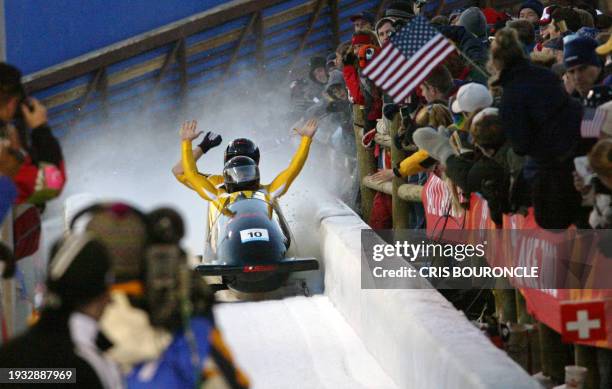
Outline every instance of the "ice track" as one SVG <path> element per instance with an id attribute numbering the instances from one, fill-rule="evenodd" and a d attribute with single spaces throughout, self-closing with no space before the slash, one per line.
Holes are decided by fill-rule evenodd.
<path id="1" fill-rule="evenodd" d="M 215 312 L 218 324 L 241 369 L 247 373 L 255 389 L 345 389 L 396 389 L 397 387 L 377 362 L 369 353 L 359 338 L 326 296 L 319 295 L 312 297 L 293 297 L 284 299 L 258 302 L 228 303 L 218 305 Z"/>

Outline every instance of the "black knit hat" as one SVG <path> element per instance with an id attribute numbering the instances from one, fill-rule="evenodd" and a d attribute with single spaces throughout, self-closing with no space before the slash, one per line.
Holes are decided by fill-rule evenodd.
<path id="1" fill-rule="evenodd" d="M 21 98 L 25 96 L 25 92 L 21 80 L 22 75 L 20 71 L 15 67 L 4 62 L 0 62 L 0 93 L 6 96 L 17 96 Z"/>
<path id="2" fill-rule="evenodd" d="M 414 16 L 413 4 L 414 2 L 410 0 L 406 1 L 395 1 L 389 4 L 385 10 L 384 17 L 392 17 L 398 19 L 408 20 L 413 18 Z"/>
<path id="3" fill-rule="evenodd" d="M 309 76 L 311 80 L 315 82 L 320 83 L 314 76 L 314 73 L 315 69 L 320 68 L 327 70 L 326 63 L 327 62 L 325 57 L 317 56 L 315 56 L 310 58 L 309 63 Z"/>
<path id="4" fill-rule="evenodd" d="M 92 233 L 75 233 L 57 242 L 52 249 L 51 254 L 52 258 L 48 269 L 46 305 L 50 308 L 59 309 L 73 309 L 88 302 L 106 292 L 113 281 L 111 271 L 111 260 L 110 255 L 106 248 L 101 242 L 94 239 Z"/>
<path id="5" fill-rule="evenodd" d="M 309 63 L 309 68 L 311 72 L 318 68 L 325 68 L 326 63 L 326 59 L 323 57 L 319 56 L 315 56 L 310 58 Z"/>

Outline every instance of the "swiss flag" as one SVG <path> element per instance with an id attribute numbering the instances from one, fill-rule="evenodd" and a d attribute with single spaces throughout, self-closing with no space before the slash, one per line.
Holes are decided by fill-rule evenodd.
<path id="1" fill-rule="evenodd" d="M 575 303 L 567 302 L 561 304 L 562 341 L 569 343 L 580 341 L 593 341 L 606 339 L 606 332 L 605 309 L 603 300 L 602 301 L 589 302 Z"/>

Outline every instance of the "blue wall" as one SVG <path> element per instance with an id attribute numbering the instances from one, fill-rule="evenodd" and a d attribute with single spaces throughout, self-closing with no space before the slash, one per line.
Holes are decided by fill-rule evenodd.
<path id="1" fill-rule="evenodd" d="M 17 66 L 26 74 L 34 72 L 119 41 L 205 10 L 228 1 L 220 0 L 5 0 L 6 41 L 7 61 Z"/>

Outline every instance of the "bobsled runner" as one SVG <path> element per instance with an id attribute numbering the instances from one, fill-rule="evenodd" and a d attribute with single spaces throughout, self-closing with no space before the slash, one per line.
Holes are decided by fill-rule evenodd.
<path id="1" fill-rule="evenodd" d="M 208 231 L 201 263 L 196 270 L 203 276 L 221 276 L 223 286 L 244 293 L 270 292 L 281 287 L 292 272 L 316 270 L 320 267 L 316 258 L 298 258 L 287 256 L 291 241 L 291 233 L 278 205 L 268 201 L 262 191 L 230 193 L 223 206 L 218 207 L 210 203 L 208 215 Z M 221 289 L 219 284 L 215 289 Z"/>

